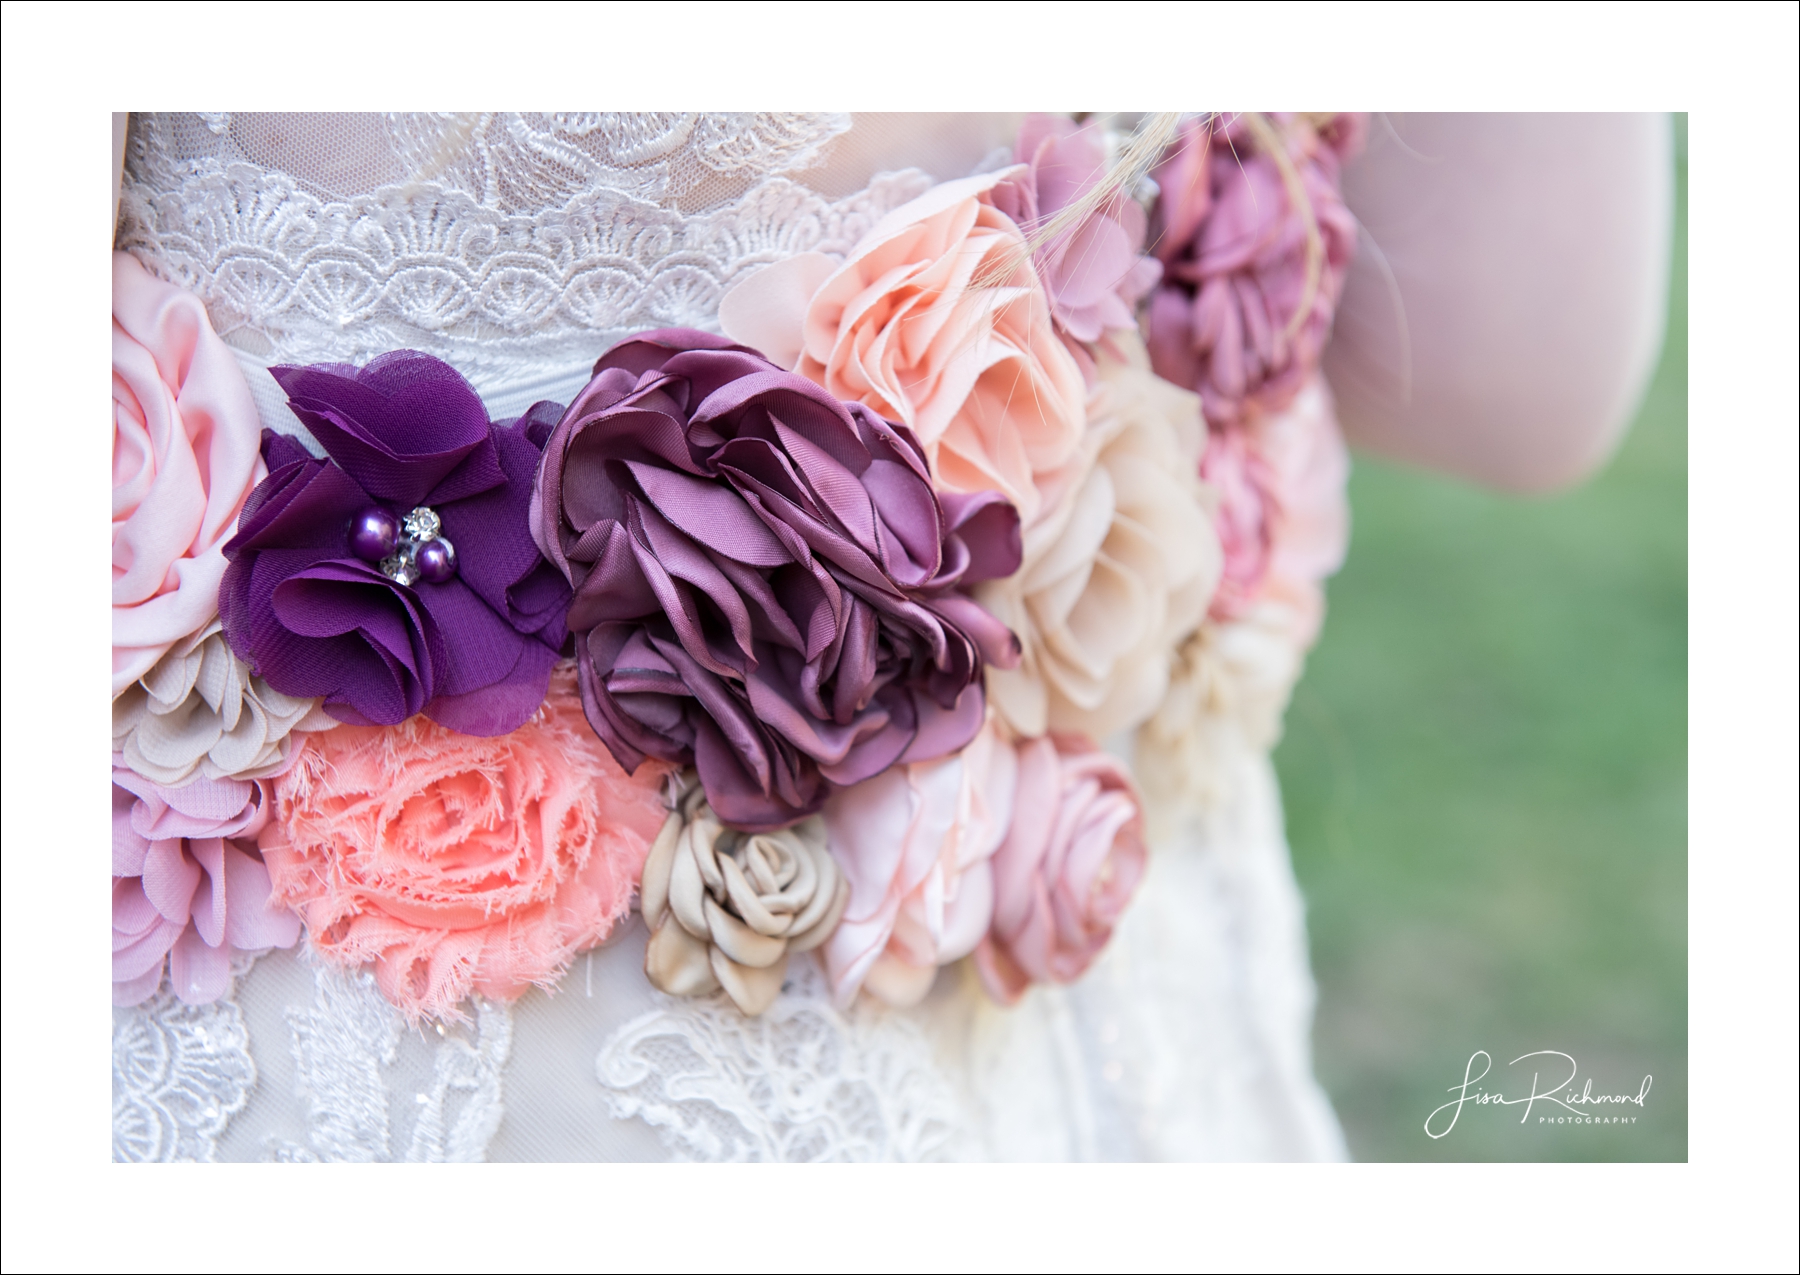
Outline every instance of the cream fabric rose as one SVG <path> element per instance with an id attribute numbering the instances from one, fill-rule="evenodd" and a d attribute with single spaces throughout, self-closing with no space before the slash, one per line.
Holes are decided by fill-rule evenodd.
<path id="1" fill-rule="evenodd" d="M 1269 562 L 1255 589 L 1229 619 L 1211 618 L 1181 645 L 1166 696 L 1136 736 L 1136 770 L 1159 834 L 1173 818 L 1216 807 L 1225 795 L 1219 786 L 1230 757 L 1244 751 L 1265 752 L 1278 742 L 1287 705 L 1324 615 L 1323 581 L 1343 563 L 1349 528 L 1346 488 L 1349 465 L 1328 389 L 1316 374 L 1287 409 L 1246 426 L 1246 441 L 1269 480 L 1271 501 Z"/>
<path id="2" fill-rule="evenodd" d="M 642 879 L 641 910 L 651 934 L 644 962 L 652 985 L 674 995 L 702 995 L 722 988 L 742 1012 L 755 1016 L 768 1009 L 781 989 L 789 953 L 808 951 L 824 942 L 838 923 L 849 897 L 849 885 L 827 851 L 824 824 L 817 815 L 780 831 L 749 834 L 727 829 L 718 821 L 697 783 L 665 821 L 648 856 Z"/>
<path id="3" fill-rule="evenodd" d="M 317 699 L 298 699 L 276 692 L 231 651 L 217 621 L 176 645 L 113 702 L 113 745 L 130 769 L 164 786 L 175 787 L 197 777 L 211 780 L 264 778 L 283 772 L 291 761 L 294 744 L 292 732 L 332 729 L 339 723 L 321 710 Z"/>
<path id="4" fill-rule="evenodd" d="M 977 586 L 975 598 L 1020 637 L 1023 655 L 1015 670 L 988 669 L 986 686 L 990 698 L 1014 732 L 1030 738 L 1054 729 L 1102 738 L 1140 723 L 1153 711 L 1166 690 L 1170 657 L 1178 641 L 1200 623 L 1218 580 L 1223 558 L 1196 471 L 1205 436 L 1197 397 L 1153 375 L 1136 336 L 1120 336 L 1116 354 L 1102 355 L 1081 453 L 1049 491 L 1054 500 L 1038 523 L 1025 530 L 1023 568 L 1012 577 Z"/>
<path id="5" fill-rule="evenodd" d="M 995 184 L 1025 171 L 1020 167 L 940 184 L 885 216 L 841 264 L 822 253 L 808 253 L 776 263 L 740 282 L 720 300 L 720 322 L 724 333 L 806 376 L 842 399 L 856 401 L 915 430 L 939 485 L 954 492 L 1000 490 L 1017 508 L 1028 526 L 1044 504 L 1038 487 L 1069 461 L 1083 436 L 1085 388 L 1080 368 L 1053 328 L 1048 297 L 1030 262 L 1021 230 L 993 204 Z"/>
<path id="6" fill-rule="evenodd" d="M 217 612 L 218 589 L 226 566 L 223 550 L 247 496 L 268 471 L 259 453 L 261 425 L 250 391 L 235 358 L 212 329 L 202 304 L 194 295 L 154 278 L 128 254 L 113 254 L 113 666 L 112 695 L 118 695 L 149 670 L 172 645 L 205 626 Z"/>

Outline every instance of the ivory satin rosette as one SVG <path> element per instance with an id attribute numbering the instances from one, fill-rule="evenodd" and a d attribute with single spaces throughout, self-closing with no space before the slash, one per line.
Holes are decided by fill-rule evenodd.
<path id="1" fill-rule="evenodd" d="M 321 711 L 317 699 L 284 696 L 251 672 L 226 644 L 218 620 L 178 644 L 113 701 L 113 748 L 131 769 L 162 785 L 179 785 L 191 779 L 263 778 L 285 771 L 295 745 L 294 732 L 331 729 L 338 721 Z"/>
<path id="2" fill-rule="evenodd" d="M 418 716 L 392 728 L 348 726 L 308 737 L 292 769 L 277 782 L 275 815 L 260 838 L 277 897 L 304 917 L 315 953 L 343 966 L 374 962 L 377 987 L 410 1018 L 460 1019 L 460 1004 L 471 992 L 511 1000 L 532 985 L 552 987 L 575 955 L 600 943 L 627 912 L 651 842 L 663 819 L 660 764 L 625 776 L 583 722 L 572 669 L 555 671 L 547 699 L 525 724 L 504 736 L 465 736 Z"/>
<path id="3" fill-rule="evenodd" d="M 701 995 L 722 989 L 744 1014 L 759 1015 L 770 1006 L 782 987 L 789 954 L 810 951 L 824 942 L 836 927 L 849 897 L 849 885 L 828 851 L 823 823 L 816 815 L 781 830 L 745 833 L 724 827 L 696 783 L 666 820 L 645 864 L 641 894 L 641 912 L 651 931 L 645 958 L 646 975 L 654 986 L 674 995 Z"/>
<path id="4" fill-rule="evenodd" d="M 1101 354 L 1082 449 L 1050 491 L 1053 501 L 1038 522 L 1025 530 L 1022 569 L 1015 575 L 978 586 L 976 598 L 1018 636 L 1022 653 L 1017 668 L 988 670 L 989 697 L 1012 731 L 1030 738 L 1055 729 L 1102 738 L 1138 724 L 1155 710 L 1168 684 L 1169 661 L 1178 642 L 1199 624 L 1220 576 L 1222 554 L 1196 470 L 1206 439 L 1197 397 L 1152 374 L 1136 336 L 1120 336 L 1112 342 L 1118 354 Z"/>
<path id="5" fill-rule="evenodd" d="M 936 485 L 950 492 L 999 491 L 1029 526 L 1043 505 L 1039 485 L 1072 457 L 1083 433 L 1085 388 L 1080 368 L 1056 331 L 1050 302 L 1018 225 L 994 203 L 997 184 L 1024 171 L 1017 167 L 940 184 L 885 216 L 842 262 L 816 252 L 776 262 L 738 284 L 720 300 L 723 331 L 845 399 L 911 428 L 923 445 Z"/>

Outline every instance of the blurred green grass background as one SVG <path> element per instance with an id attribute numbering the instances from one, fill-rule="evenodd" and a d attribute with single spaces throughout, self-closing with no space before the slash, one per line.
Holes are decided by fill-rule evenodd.
<path id="1" fill-rule="evenodd" d="M 1687 1156 L 1687 537 L 1686 116 L 1677 116 L 1674 250 L 1667 338 L 1653 382 L 1620 451 L 1593 481 L 1552 499 L 1511 499 L 1358 455 L 1350 485 L 1354 527 L 1348 563 L 1329 588 L 1329 619 L 1289 712 L 1276 757 L 1320 993 L 1314 1041 L 1316 1071 L 1332 1098 L 1358 1160 L 1685 1160 Z M 1596 1093 L 1636 1092 L 1645 1073 L 1655 1078 L 1636 1125 L 1551 1126 L 1519 1122 L 1523 1108 L 1467 1107 L 1450 1135 L 1434 1141 L 1421 1127 L 1478 1048 L 1495 1058 L 1486 1088 L 1528 1093 L 1531 1065 L 1505 1066 L 1530 1050 L 1571 1053 Z"/>

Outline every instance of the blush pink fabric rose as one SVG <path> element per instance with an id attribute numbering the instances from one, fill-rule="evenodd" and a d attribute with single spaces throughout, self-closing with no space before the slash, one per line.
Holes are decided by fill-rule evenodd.
<path id="1" fill-rule="evenodd" d="M 113 696 L 117 696 L 148 671 L 173 644 L 204 627 L 216 613 L 219 585 L 226 566 L 223 552 L 247 495 L 268 473 L 259 453 L 261 424 L 248 387 L 232 353 L 212 330 L 202 303 L 191 294 L 154 278 L 127 253 L 113 254 L 113 386 L 115 429 L 113 457 Z"/>
<path id="2" fill-rule="evenodd" d="M 992 202 L 997 183 L 1024 170 L 1014 168 L 940 184 L 885 216 L 841 265 L 825 254 L 807 253 L 771 265 L 737 285 L 720 300 L 720 323 L 728 336 L 801 373 L 841 399 L 858 402 L 912 429 L 925 447 L 934 480 L 945 490 L 964 493 L 997 489 L 1017 507 L 1027 526 L 1040 510 L 1039 478 L 1057 471 L 1074 454 L 1084 427 L 1085 388 L 1080 369 L 1054 329 L 1050 305 L 1017 225 Z"/>
<path id="3" fill-rule="evenodd" d="M 1032 982 L 1070 983 L 1086 971 L 1111 937 L 1113 927 L 1139 884 L 1147 863 L 1140 800 L 1124 764 L 1079 736 L 1052 735 L 1018 744 L 1014 815 L 1008 835 L 993 859 L 994 907 L 992 927 L 975 952 L 976 968 L 988 992 L 1003 1004 L 1015 1004 Z"/>
<path id="4" fill-rule="evenodd" d="M 971 953 L 989 928 L 995 892 L 989 863 L 1011 823 L 1017 762 L 991 715 L 968 747 L 948 758 L 893 767 L 874 778 L 837 791 L 823 809 L 830 850 L 850 883 L 850 898 L 838 927 L 820 951 L 835 1001 L 846 1008 L 863 987 L 891 1005 L 915 1005 L 929 990 L 938 968 Z"/>
<path id="5" fill-rule="evenodd" d="M 317 952 L 347 966 L 372 961 L 382 993 L 410 1018 L 463 1019 L 459 1004 L 472 991 L 500 999 L 513 999 L 531 985 L 551 986 L 576 954 L 602 941 L 628 909 L 652 840 L 667 815 L 659 794 L 667 767 L 651 761 L 627 777 L 587 727 L 570 666 L 554 671 L 548 701 L 524 726 L 497 738 L 460 735 L 419 716 L 390 728 L 346 726 L 309 738 L 293 770 L 278 783 L 276 813 L 261 839 L 278 898 L 301 911 Z"/>
<path id="6" fill-rule="evenodd" d="M 269 875 L 253 840 L 270 818 L 268 782 L 201 778 L 177 788 L 164 787 L 126 768 L 116 756 L 113 771 L 113 998 L 116 1005 L 135 1005 L 157 992 L 167 961 L 172 989 L 180 1000 L 193 1004 L 211 1003 L 228 990 L 232 956 L 294 945 L 299 935 L 299 919 L 272 903 Z"/>

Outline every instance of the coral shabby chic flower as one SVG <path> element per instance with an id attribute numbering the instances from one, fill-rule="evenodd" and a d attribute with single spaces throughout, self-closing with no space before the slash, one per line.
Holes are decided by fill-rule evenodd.
<path id="1" fill-rule="evenodd" d="M 675 995 L 702 995 L 722 988 L 743 1013 L 757 1016 L 769 1007 L 782 987 L 789 954 L 809 951 L 825 941 L 836 927 L 849 897 L 848 884 L 827 850 L 824 824 L 816 814 L 786 829 L 745 834 L 725 828 L 714 815 L 697 783 L 668 817 L 645 863 L 640 908 L 650 932 L 644 967 L 653 986 Z"/>
<path id="2" fill-rule="evenodd" d="M 529 718 L 539 705 L 565 635 L 566 583 L 538 552 L 526 521 L 540 448 L 560 408 L 542 403 L 513 425 L 493 425 L 477 394 L 453 368 L 422 353 L 398 350 L 359 368 L 331 364 L 271 369 L 297 415 L 330 456 L 316 459 L 291 437 L 267 432 L 262 446 L 271 472 L 246 503 L 218 599 L 224 631 L 233 650 L 274 689 L 296 698 L 321 697 L 326 711 L 343 722 L 392 726 L 421 711 L 440 724 L 471 735 L 503 735 Z"/>
<path id="3" fill-rule="evenodd" d="M 113 254 L 113 387 L 115 428 L 113 458 L 113 695 L 117 696 L 147 672 L 170 647 L 205 626 L 216 613 L 219 583 L 227 567 L 223 550 L 248 495 L 267 472 L 258 451 L 260 423 L 250 391 L 231 352 L 213 331 L 202 303 L 191 294 L 154 278 L 127 253 Z"/>
<path id="4" fill-rule="evenodd" d="M 1037 246 L 1032 259 L 1046 292 L 1056 326 L 1073 345 L 1073 351 L 1089 373 L 1092 365 L 1083 346 L 1099 342 L 1110 332 L 1137 331 L 1136 305 L 1158 280 L 1162 270 L 1156 258 L 1142 256 L 1148 221 L 1142 206 L 1122 193 L 1070 228 Z M 1029 235 L 1087 194 L 1106 176 L 1107 156 L 1103 135 L 1095 124 L 1078 125 L 1065 116 L 1031 114 L 1021 124 L 1014 155 L 1023 166 L 994 186 L 991 201 Z"/>
<path id="5" fill-rule="evenodd" d="M 816 252 L 774 263 L 739 283 L 720 300 L 723 331 L 825 387 L 832 394 L 910 427 L 921 441 L 938 487 L 953 492 L 999 491 L 1016 506 L 1026 526 L 1040 513 L 1039 482 L 1070 460 L 1083 432 L 1085 388 L 1079 367 L 1054 330 L 1049 299 L 1034 270 L 1020 228 L 994 204 L 996 186 L 1020 168 L 940 184 L 885 216 L 841 263 Z"/>
<path id="6" fill-rule="evenodd" d="M 1139 798 L 1124 764 L 1078 736 L 1053 735 L 1017 745 L 1017 785 L 1011 825 L 993 860 L 993 927 L 975 951 L 976 969 L 989 993 L 1003 1004 L 1015 1004 L 1032 982 L 1070 983 L 1084 973 L 1103 949 L 1143 875 L 1147 863 Z"/>
<path id="7" fill-rule="evenodd" d="M 1030 738 L 1050 730 L 1079 732 L 1098 738 L 1137 725 L 1155 709 L 1167 685 L 1169 660 L 1178 641 L 1199 624 L 1219 576 L 1221 554 L 1195 471 L 1206 439 L 1197 397 L 1152 374 L 1135 335 L 1115 339 L 1116 354 L 1102 353 L 1083 448 L 1057 485 L 1045 488 L 1054 497 L 1044 516 L 1024 533 L 1023 567 L 1016 575 L 978 586 L 975 597 L 1018 636 L 1023 651 L 1017 668 L 988 670 L 989 697 L 1013 731 Z"/>
<path id="8" fill-rule="evenodd" d="M 299 919 L 272 902 L 269 876 L 254 841 L 269 817 L 270 797 L 266 782 L 201 779 L 170 789 L 132 771 L 115 758 L 113 772 L 113 1004 L 134 1005 L 157 993 L 167 963 L 173 994 L 188 1004 L 212 1003 L 229 989 L 232 957 L 259 953 L 273 947 L 292 947 L 299 935 Z"/>
<path id="9" fill-rule="evenodd" d="M 319 709 L 319 701 L 283 695 L 254 674 L 228 647 L 217 620 L 176 645 L 113 702 L 113 747 L 131 769 L 162 785 L 178 785 L 196 776 L 207 779 L 254 779 L 285 771 L 295 743 L 293 732 L 329 729 L 339 724 Z"/>
<path id="10" fill-rule="evenodd" d="M 471 991 L 499 999 L 515 998 L 531 985 L 551 986 L 576 954 L 601 942 L 626 913 L 651 842 L 666 814 L 659 793 L 666 769 L 654 764 L 626 777 L 583 723 L 573 672 L 565 666 L 552 677 L 549 697 L 524 725 L 501 737 L 472 737 L 415 717 L 393 728 L 347 726 L 307 737 L 294 766 L 277 784 L 275 815 L 261 837 L 277 898 L 303 915 L 316 952 L 345 966 L 374 961 L 377 986 L 408 1017 L 461 1018 L 460 1003 Z"/>
<path id="11" fill-rule="evenodd" d="M 987 932 L 993 914 L 994 882 L 989 862 L 1014 819 L 1017 766 L 1013 746 L 991 716 L 979 734 L 962 752 L 939 760 L 895 767 L 872 779 L 834 793 L 823 812 L 832 852 L 850 883 L 850 896 L 844 915 L 821 953 L 835 1001 L 846 1008 L 862 988 L 894 1006 L 914 1005 L 928 993 L 939 967 L 969 955 Z"/>
<path id="12" fill-rule="evenodd" d="M 1241 117 L 1224 125 L 1212 120 L 1191 120 L 1154 174 L 1160 190 L 1155 241 L 1164 272 L 1150 302 L 1147 321 L 1149 351 L 1157 374 L 1200 393 L 1208 423 L 1216 430 L 1236 423 L 1250 410 L 1276 411 L 1288 404 L 1319 361 L 1356 242 L 1356 223 L 1340 194 L 1340 165 L 1360 142 L 1362 127 L 1339 117 L 1320 128 L 1308 117 Z"/>
<path id="13" fill-rule="evenodd" d="M 981 725 L 983 662 L 1015 659 L 1013 637 L 961 589 L 1016 570 L 1020 553 L 1016 513 L 995 494 L 935 496 L 917 439 L 859 404 L 844 404 L 811 382 L 719 337 L 675 328 L 631 338 L 608 350 L 547 443 L 532 508 L 538 543 L 575 588 L 567 623 L 575 636 L 588 721 L 621 765 L 633 770 L 646 756 L 696 768 L 710 807 L 724 825 L 754 832 L 790 825 L 821 807 L 832 784 L 855 784 L 897 763 L 941 756 L 965 745 Z"/>

